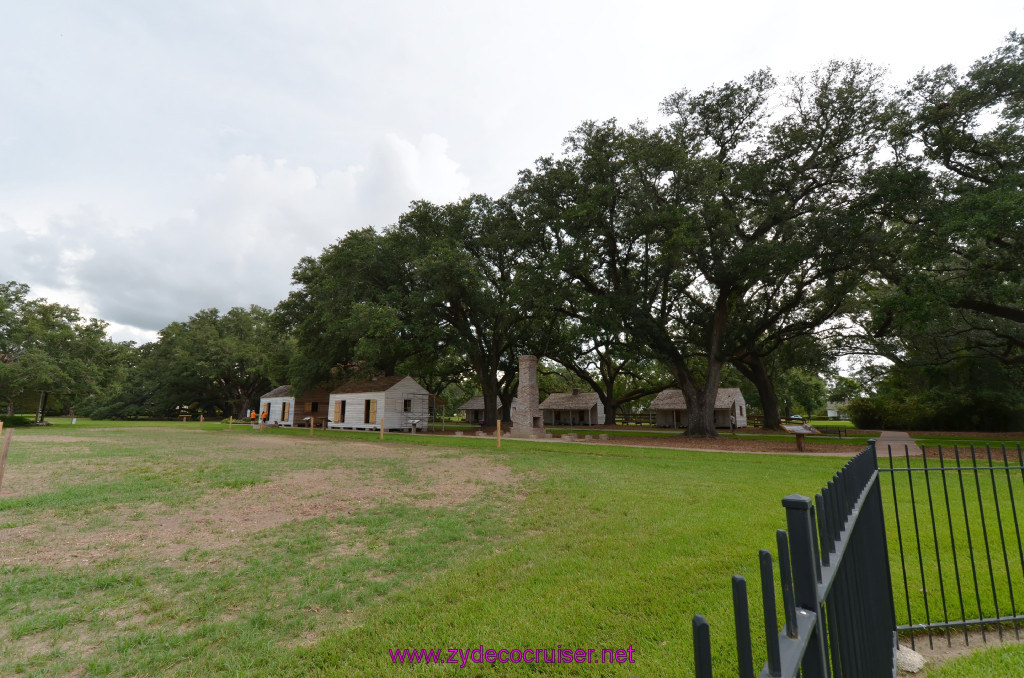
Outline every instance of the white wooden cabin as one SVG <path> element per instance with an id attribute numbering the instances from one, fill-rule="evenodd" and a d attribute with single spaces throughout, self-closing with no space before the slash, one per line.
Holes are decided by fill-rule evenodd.
<path id="1" fill-rule="evenodd" d="M 538 407 L 542 411 L 544 426 L 564 426 L 597 425 L 604 424 L 604 408 L 597 393 L 591 392 L 582 392 L 578 389 L 574 389 L 572 393 L 553 393 Z"/>
<path id="2" fill-rule="evenodd" d="M 688 413 L 685 399 L 680 389 L 667 389 L 658 394 L 652 402 L 649 409 L 655 412 L 657 427 L 684 428 L 688 426 Z M 730 428 L 730 416 L 735 416 L 737 427 L 745 427 L 747 423 L 747 409 L 745 400 L 739 388 L 722 388 L 717 391 L 714 409 L 714 424 L 716 428 Z"/>
<path id="3" fill-rule="evenodd" d="M 296 426 L 305 427 L 318 421 L 322 423 L 328 403 L 328 392 L 321 387 L 299 395 L 295 395 L 290 385 L 282 385 L 261 396 L 259 416 L 267 412 L 267 418 L 264 423 L 269 426 Z"/>
<path id="4" fill-rule="evenodd" d="M 398 375 L 345 384 L 331 392 L 328 405 L 328 427 L 333 429 L 378 430 L 382 427 L 388 431 L 415 430 L 426 430 L 431 405 L 429 392 L 410 377 Z"/>
<path id="5" fill-rule="evenodd" d="M 262 413 L 267 413 L 268 417 L 265 423 L 268 425 L 291 426 L 293 420 L 295 404 L 295 399 L 291 394 L 291 385 L 282 385 L 263 395 L 260 400 L 260 409 L 258 415 L 262 417 Z"/>

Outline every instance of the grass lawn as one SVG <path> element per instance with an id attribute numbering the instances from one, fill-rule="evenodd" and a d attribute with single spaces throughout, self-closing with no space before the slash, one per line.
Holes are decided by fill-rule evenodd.
<path id="1" fill-rule="evenodd" d="M 969 655 L 953 660 L 933 669 L 926 667 L 925 678 L 1019 678 L 1024 675 L 1024 645 L 1007 645 L 981 648 Z"/>
<path id="2" fill-rule="evenodd" d="M 885 508 L 897 622 L 902 624 L 949 619 L 976 619 L 1010 614 L 1011 609 L 1024 610 L 1024 545 L 1020 531 L 1024 506 L 1024 475 L 1020 470 L 1020 459 L 1013 455 L 976 455 L 975 459 L 962 455 L 959 467 L 955 459 L 936 460 L 911 459 L 908 468 L 906 459 L 894 459 L 895 473 L 881 473 L 881 490 Z M 888 458 L 879 458 L 880 467 L 889 467 Z M 921 473 L 926 461 L 931 473 Z M 965 468 L 977 462 L 977 470 Z M 996 630 L 989 634 L 998 637 Z"/>
<path id="3" fill-rule="evenodd" d="M 699 612 L 710 618 L 716 662 L 729 665 L 733 660 L 730 574 L 743 573 L 751 580 L 751 617 L 760 618 L 756 549 L 774 547 L 775 529 L 785 524 L 780 498 L 792 492 L 812 494 L 837 471 L 843 459 L 734 454 L 506 441 L 500 451 L 488 440 L 388 435 L 382 445 L 375 434 L 278 430 L 258 433 L 246 426 L 171 422 L 155 427 L 84 426 L 80 424 L 16 430 L 0 500 L 0 675 L 191 675 L 474 676 L 486 675 L 651 676 L 692 675 L 691 616 Z M 633 648 L 634 664 L 393 665 L 388 648 L 472 648 Z"/>
<path id="4" fill-rule="evenodd" d="M 836 428 L 836 427 L 847 428 L 851 429 L 855 427 L 851 420 L 831 420 L 827 419 L 823 420 L 817 419 L 812 419 L 807 422 L 810 425 L 815 427 L 824 426 Z"/>

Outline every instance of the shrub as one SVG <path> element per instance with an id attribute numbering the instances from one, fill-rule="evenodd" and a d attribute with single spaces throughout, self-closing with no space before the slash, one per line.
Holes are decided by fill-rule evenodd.
<path id="1" fill-rule="evenodd" d="M 1 415 L 0 419 L 3 423 L 4 427 L 18 427 L 31 425 L 35 420 L 31 417 L 20 415 L 6 416 L 8 415 Z"/>

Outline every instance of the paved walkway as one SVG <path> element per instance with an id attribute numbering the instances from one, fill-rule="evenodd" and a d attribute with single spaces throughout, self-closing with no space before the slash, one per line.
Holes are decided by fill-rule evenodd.
<path id="1" fill-rule="evenodd" d="M 890 445 L 893 458 L 901 457 L 905 458 L 908 452 L 911 457 L 922 457 L 922 450 L 910 437 L 908 433 L 895 431 L 882 431 L 880 435 L 876 438 L 876 450 L 879 458 L 888 458 Z"/>

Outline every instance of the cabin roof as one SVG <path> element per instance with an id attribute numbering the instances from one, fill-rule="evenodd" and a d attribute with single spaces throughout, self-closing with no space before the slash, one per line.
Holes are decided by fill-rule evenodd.
<path id="1" fill-rule="evenodd" d="M 683 410 L 687 409 L 681 389 L 666 389 L 658 394 L 651 403 L 650 410 Z M 737 400 L 743 400 L 741 391 L 737 388 L 722 388 L 716 393 L 715 409 L 727 409 Z"/>
<path id="2" fill-rule="evenodd" d="M 599 397 L 597 393 L 593 392 L 587 392 L 573 393 L 552 393 L 540 404 L 539 409 L 587 410 L 599 403 Z"/>
<path id="3" fill-rule="evenodd" d="M 364 393 L 371 392 L 383 392 L 392 388 L 400 382 L 408 377 L 405 375 L 394 375 L 368 380 L 347 383 L 338 387 L 330 393 L 335 394 Z"/>
<path id="4" fill-rule="evenodd" d="M 291 386 L 286 384 L 287 385 L 281 385 L 260 397 L 262 398 L 292 397 Z"/>

